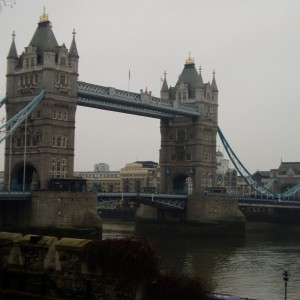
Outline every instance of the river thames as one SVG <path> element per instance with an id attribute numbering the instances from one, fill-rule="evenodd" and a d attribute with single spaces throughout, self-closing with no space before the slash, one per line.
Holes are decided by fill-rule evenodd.
<path id="1" fill-rule="evenodd" d="M 147 234 L 140 237 L 147 240 L 161 258 L 161 265 L 162 269 L 188 273 L 209 279 L 213 284 L 215 292 L 234 295 L 246 298 L 269 300 L 284 299 L 284 283 L 282 274 L 286 266 L 290 274 L 287 289 L 287 300 L 300 300 L 300 226 L 294 226 L 253 222 L 247 222 L 245 238 L 215 238 L 187 237 L 172 235 Z M 133 236 L 137 236 L 133 223 L 104 221 L 103 228 L 103 239 Z"/>

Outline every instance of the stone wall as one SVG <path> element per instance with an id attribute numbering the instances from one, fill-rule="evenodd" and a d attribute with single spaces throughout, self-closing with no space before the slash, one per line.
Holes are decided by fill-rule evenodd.
<path id="1" fill-rule="evenodd" d="M 93 193 L 73 192 L 61 192 L 37 191 L 32 193 L 32 200 L 16 201 L 4 201 L 0 202 L 0 228 L 7 230 L 13 229 L 22 231 L 31 230 L 31 232 L 48 232 L 63 231 L 67 230 L 72 231 L 80 231 L 101 232 L 102 224 L 100 216 L 97 213 L 97 194 Z"/>
<path id="2" fill-rule="evenodd" d="M 197 236 L 212 236 L 216 235 L 221 236 L 240 236 L 244 235 L 245 223 L 245 217 L 238 207 L 238 201 L 236 197 L 225 194 L 211 194 L 197 193 L 188 197 L 184 211 L 164 211 L 160 209 L 143 205 L 138 209 L 136 216 L 136 230 L 143 232 L 161 232 Z"/>
<path id="3" fill-rule="evenodd" d="M 31 211 L 30 226 L 35 227 L 40 227 L 49 226 L 71 228 L 92 228 L 101 225 L 100 218 L 97 212 L 97 193 L 65 192 L 33 192 Z"/>
<path id="4" fill-rule="evenodd" d="M 0 299 L 37 299 L 37 297 L 45 298 L 52 297 L 56 299 L 101 299 L 113 300 L 117 299 L 132 300 L 141 299 L 141 293 L 140 284 L 130 285 L 125 285 L 126 280 L 120 276 L 114 278 L 106 276 L 99 270 L 90 271 L 88 265 L 85 261 L 83 253 L 85 247 L 92 241 L 85 239 L 64 238 L 60 239 L 52 236 L 24 235 L 16 233 L 0 232 Z M 122 287 L 122 294 L 120 297 L 120 287 Z"/>
<path id="5" fill-rule="evenodd" d="M 238 208 L 238 201 L 237 197 L 226 194 L 217 194 L 207 195 L 198 193 L 200 194 L 194 194 L 188 198 L 187 203 L 186 212 L 186 220 L 190 222 L 206 222 L 215 223 L 219 222 L 234 223 L 245 223 L 245 218 L 241 212 Z"/>

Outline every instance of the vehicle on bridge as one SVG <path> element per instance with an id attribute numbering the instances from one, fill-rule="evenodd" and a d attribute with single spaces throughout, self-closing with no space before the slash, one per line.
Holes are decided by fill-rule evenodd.
<path id="1" fill-rule="evenodd" d="M 86 180 L 81 178 L 59 178 L 61 179 L 55 178 L 57 179 L 52 179 L 50 180 L 48 189 L 51 191 L 57 191 L 76 192 L 87 192 L 87 189 Z"/>

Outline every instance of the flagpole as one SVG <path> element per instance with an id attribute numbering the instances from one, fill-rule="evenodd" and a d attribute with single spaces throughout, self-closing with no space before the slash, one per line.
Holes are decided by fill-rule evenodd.
<path id="1" fill-rule="evenodd" d="M 130 90 L 130 68 L 129 70 L 128 83 L 128 93 Z"/>
<path id="2" fill-rule="evenodd" d="M 162 82 L 162 77 L 160 77 L 160 88 L 159 92 L 161 92 Z"/>

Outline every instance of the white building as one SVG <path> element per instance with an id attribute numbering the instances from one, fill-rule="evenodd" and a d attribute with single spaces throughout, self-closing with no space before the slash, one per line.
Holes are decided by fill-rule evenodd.
<path id="1" fill-rule="evenodd" d="M 217 175 L 225 175 L 229 168 L 229 160 L 224 158 L 224 156 L 223 154 L 219 149 L 216 154 L 217 166 Z"/>
<path id="2" fill-rule="evenodd" d="M 99 164 L 95 164 L 94 167 L 94 172 L 109 172 L 109 165 L 105 163 L 97 163 Z"/>

